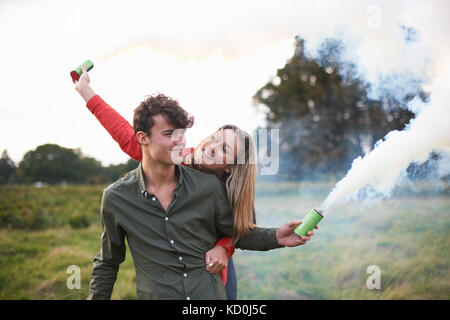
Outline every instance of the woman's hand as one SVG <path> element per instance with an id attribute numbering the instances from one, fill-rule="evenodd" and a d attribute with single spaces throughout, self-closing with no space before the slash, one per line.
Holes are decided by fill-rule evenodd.
<path id="1" fill-rule="evenodd" d="M 278 229 L 276 235 L 278 243 L 281 245 L 289 247 L 293 247 L 305 244 L 306 242 L 310 240 L 310 237 L 314 235 L 314 231 L 308 231 L 307 236 L 299 237 L 293 230 L 303 221 L 299 220 L 294 220 L 286 223 Z M 318 229 L 317 224 L 313 229 Z"/>
<path id="2" fill-rule="evenodd" d="M 217 246 L 207 252 L 205 258 L 206 266 L 206 270 L 213 274 L 219 272 L 226 267 L 227 267 L 228 261 L 225 248 L 221 246 Z"/>
<path id="3" fill-rule="evenodd" d="M 83 64 L 81 68 L 82 69 L 82 73 L 78 81 L 75 81 L 75 88 L 80 94 L 87 103 L 92 97 L 96 95 L 94 91 L 92 89 L 89 84 L 90 83 L 90 79 L 85 65 Z"/>
<path id="4" fill-rule="evenodd" d="M 81 77 L 80 75 L 79 79 L 74 81 L 76 90 L 79 91 L 80 88 L 86 85 L 89 85 L 90 81 L 90 80 L 85 64 L 82 64 L 81 68 L 82 72 Z"/>

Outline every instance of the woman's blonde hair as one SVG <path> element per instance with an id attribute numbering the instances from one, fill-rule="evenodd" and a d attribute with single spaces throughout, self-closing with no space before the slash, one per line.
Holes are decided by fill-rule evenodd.
<path id="1" fill-rule="evenodd" d="M 237 157 L 231 167 L 231 173 L 224 173 L 222 181 L 225 185 L 229 201 L 232 209 L 234 221 L 234 227 L 233 242 L 236 243 L 240 237 L 249 233 L 252 228 L 254 228 L 256 223 L 254 206 L 255 202 L 255 184 L 257 172 L 256 155 L 255 145 L 251 136 L 244 131 L 233 125 L 224 125 L 217 130 L 214 134 L 226 130 L 233 130 L 241 144 L 241 148 L 238 147 Z M 198 145 L 201 146 L 210 138 L 207 138 Z"/>
<path id="2" fill-rule="evenodd" d="M 231 172 L 227 178 L 225 183 L 228 197 L 233 212 L 234 222 L 234 226 L 233 243 L 237 242 L 241 236 L 249 233 L 251 229 L 255 227 L 255 184 L 257 172 L 256 155 L 253 139 L 249 134 L 232 125 L 222 126 L 222 129 L 233 129 L 235 133 L 244 143 L 244 150 L 238 151 L 238 156 L 231 168 Z M 243 164 L 238 161 L 242 155 L 244 159 Z"/>

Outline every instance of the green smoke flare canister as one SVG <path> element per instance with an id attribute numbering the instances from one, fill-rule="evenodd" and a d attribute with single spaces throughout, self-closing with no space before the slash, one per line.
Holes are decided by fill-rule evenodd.
<path id="1" fill-rule="evenodd" d="M 302 223 L 295 228 L 294 231 L 299 237 L 306 236 L 309 231 L 313 230 L 313 229 L 319 222 L 323 217 L 322 212 L 321 210 L 317 209 L 312 209 L 308 214 L 302 221 Z"/>
<path id="2" fill-rule="evenodd" d="M 78 81 L 82 73 L 81 67 L 84 63 L 86 67 L 87 72 L 88 71 L 92 69 L 94 65 L 92 61 L 91 60 L 87 60 L 80 65 L 74 70 L 71 71 L 70 74 L 72 78 L 73 82 Z"/>

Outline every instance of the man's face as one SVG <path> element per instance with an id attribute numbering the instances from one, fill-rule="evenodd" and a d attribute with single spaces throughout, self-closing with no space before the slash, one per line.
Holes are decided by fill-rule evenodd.
<path id="1" fill-rule="evenodd" d="M 162 114 L 158 114 L 152 117 L 154 124 L 151 129 L 151 135 L 147 138 L 149 144 L 143 145 L 143 152 L 148 152 L 153 160 L 169 165 L 181 163 L 183 150 L 186 144 L 184 133 L 185 129 L 177 129 L 171 124 L 170 124 Z"/>

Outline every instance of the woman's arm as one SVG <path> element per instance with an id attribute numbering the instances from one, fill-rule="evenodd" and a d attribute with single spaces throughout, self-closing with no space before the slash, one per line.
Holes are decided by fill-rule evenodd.
<path id="1" fill-rule="evenodd" d="M 92 88 L 89 86 L 90 80 L 88 73 L 84 64 L 81 66 L 82 74 L 78 81 L 74 81 L 75 87 L 75 88 L 86 102 L 88 102 L 92 97 L 96 95 Z"/>
<path id="2" fill-rule="evenodd" d="M 142 154 L 139 143 L 137 141 L 133 129 L 126 119 L 125 119 L 102 99 L 100 96 L 96 95 L 87 102 L 87 107 L 94 115 L 111 136 L 119 145 L 122 150 L 132 158 L 139 162 L 142 160 Z"/>
<path id="3" fill-rule="evenodd" d="M 75 84 L 75 88 L 80 94 L 86 102 L 88 108 L 94 115 L 111 136 L 119 145 L 122 150 L 132 158 L 139 162 L 142 160 L 142 153 L 138 142 L 135 137 L 134 130 L 125 118 L 124 118 L 95 93 L 89 84 L 90 80 L 84 65 L 82 67 L 82 74 L 79 80 Z"/>

